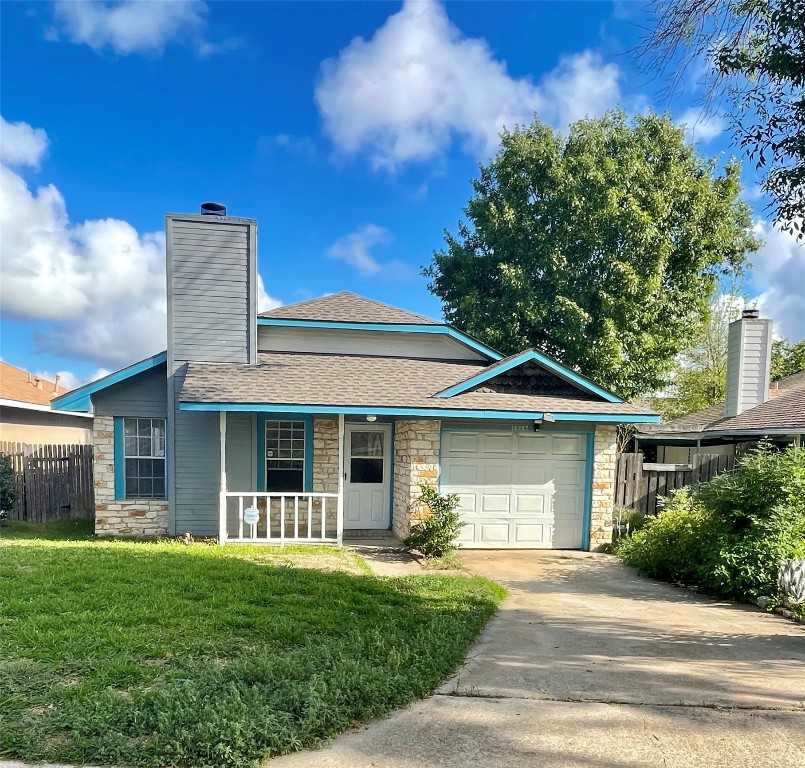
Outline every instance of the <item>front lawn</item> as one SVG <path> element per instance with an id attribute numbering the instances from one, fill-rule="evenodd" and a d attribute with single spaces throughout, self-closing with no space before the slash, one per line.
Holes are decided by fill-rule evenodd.
<path id="1" fill-rule="evenodd" d="M 334 549 L 191 545 L 13 538 L 4 528 L 0 533 L 0 756 L 36 761 L 132 765 L 246 766 L 267 757 L 315 745 L 355 724 L 426 695 L 457 667 L 470 644 L 503 597 L 503 589 L 481 578 L 432 575 L 393 579 L 373 578 L 354 554 Z"/>

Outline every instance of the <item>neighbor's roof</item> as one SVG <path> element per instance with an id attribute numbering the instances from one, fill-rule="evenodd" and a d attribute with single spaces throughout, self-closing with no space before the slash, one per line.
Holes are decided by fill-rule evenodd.
<path id="1" fill-rule="evenodd" d="M 448 398 L 436 398 L 437 394 L 487 367 L 482 363 L 371 356 L 284 352 L 264 352 L 258 354 L 258 365 L 251 365 L 189 363 L 180 398 L 180 403 L 210 403 L 321 406 L 489 411 L 516 411 L 534 413 L 652 416 L 646 409 L 628 404 L 578 398 L 555 397 L 526 394 L 506 394 L 479 390 L 458 394 Z"/>
<path id="2" fill-rule="evenodd" d="M 787 429 L 798 430 L 805 430 L 805 370 L 787 377 L 770 385 L 769 398 L 767 402 L 749 409 L 734 417 L 725 417 L 725 403 L 722 402 L 704 409 L 668 422 L 642 426 L 639 431 L 644 436 L 653 439 L 661 437 L 673 438 L 698 433 L 713 435 L 726 432 L 757 432 L 766 429 L 778 431 Z"/>
<path id="3" fill-rule="evenodd" d="M 0 399 L 44 406 L 48 406 L 53 398 L 66 392 L 65 388 L 57 385 L 52 381 L 38 377 L 33 374 L 4 362 L 0 361 Z"/>
<path id="4" fill-rule="evenodd" d="M 435 325 L 440 325 L 438 321 L 344 291 L 319 298 L 276 308 L 260 314 L 261 318 L 336 322 Z"/>

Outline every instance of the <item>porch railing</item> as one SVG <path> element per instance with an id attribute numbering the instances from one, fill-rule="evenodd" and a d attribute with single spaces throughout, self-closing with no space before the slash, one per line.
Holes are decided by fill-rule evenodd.
<path id="1" fill-rule="evenodd" d="M 223 492 L 221 502 L 219 529 L 219 543 L 264 543 L 277 544 L 296 543 L 341 545 L 343 534 L 343 507 L 339 493 L 332 493 Z"/>

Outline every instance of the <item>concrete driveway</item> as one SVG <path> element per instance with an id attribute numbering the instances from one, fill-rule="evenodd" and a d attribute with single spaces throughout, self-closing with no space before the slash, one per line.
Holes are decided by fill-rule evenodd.
<path id="1" fill-rule="evenodd" d="M 716 601 L 637 576 L 610 557 L 583 553 L 463 551 L 467 568 L 507 585 L 510 594 L 472 649 L 463 668 L 432 697 L 337 739 L 323 751 L 301 753 L 271 761 L 271 767 L 392 768 L 480 766 L 540 766 L 632 768 L 639 766 L 777 767 L 805 768 L 805 628 L 754 609 Z"/>

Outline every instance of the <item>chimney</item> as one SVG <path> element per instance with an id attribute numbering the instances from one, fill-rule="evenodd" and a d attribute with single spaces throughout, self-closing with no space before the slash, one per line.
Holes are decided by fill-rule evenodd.
<path id="1" fill-rule="evenodd" d="M 772 321 L 768 319 L 761 319 L 757 309 L 747 309 L 742 312 L 742 317 L 729 325 L 725 413 L 727 417 L 735 416 L 768 400 L 770 375 L 772 338 Z"/>
<path id="2" fill-rule="evenodd" d="M 59 384 L 61 378 L 60 374 L 56 374 L 55 377 L 53 389 L 53 392 L 56 393 L 58 392 Z"/>
<path id="3" fill-rule="evenodd" d="M 248 364 L 256 362 L 256 220 L 228 217 L 226 206 L 219 203 L 203 203 L 199 215 L 167 214 L 166 220 L 167 300 L 168 328 L 168 376 L 172 376 L 186 362 L 220 362 Z"/>

